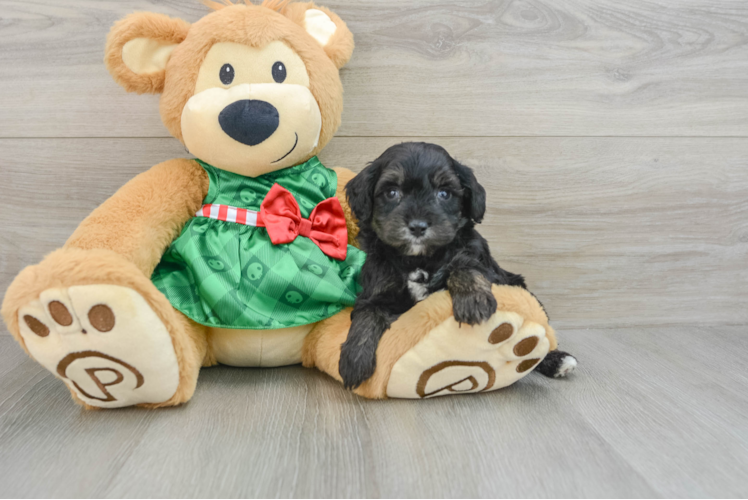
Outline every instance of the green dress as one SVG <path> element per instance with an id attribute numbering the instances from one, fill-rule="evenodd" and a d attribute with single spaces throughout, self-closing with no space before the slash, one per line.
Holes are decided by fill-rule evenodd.
<path id="1" fill-rule="evenodd" d="M 204 217 L 193 217 L 166 251 L 152 276 L 152 281 L 176 309 L 198 323 L 213 327 L 260 330 L 292 327 L 314 323 L 338 313 L 345 307 L 352 306 L 360 288 L 358 278 L 366 254 L 349 244 L 345 261 L 329 258 L 311 239 L 301 236 L 287 244 L 273 245 L 264 227 L 256 227 Z M 307 218 L 318 203 L 336 195 L 337 175 L 315 157 L 302 164 L 253 178 L 221 170 L 198 160 L 209 176 L 210 184 L 204 204 L 220 204 L 257 211 L 269 190 L 276 182 L 291 192 L 298 203 L 302 217 Z"/>

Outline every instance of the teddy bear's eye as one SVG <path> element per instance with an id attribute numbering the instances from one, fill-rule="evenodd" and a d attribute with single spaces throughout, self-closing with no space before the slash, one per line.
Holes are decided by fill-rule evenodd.
<path id="1" fill-rule="evenodd" d="M 287 75 L 287 71 L 285 66 L 282 62 L 278 61 L 273 64 L 272 69 L 272 76 L 276 83 L 281 83 L 286 80 Z"/>
<path id="2" fill-rule="evenodd" d="M 220 70 L 219 76 L 221 81 L 224 85 L 230 85 L 233 81 L 235 76 L 235 72 L 233 66 L 229 64 L 224 64 Z"/>

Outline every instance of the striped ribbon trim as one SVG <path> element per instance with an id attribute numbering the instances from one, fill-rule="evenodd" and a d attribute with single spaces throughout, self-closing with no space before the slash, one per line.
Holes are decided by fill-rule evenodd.
<path id="1" fill-rule="evenodd" d="M 258 223 L 259 212 L 231 206 L 219 204 L 206 204 L 201 207 L 194 216 L 199 217 L 204 217 L 222 221 L 231 222 L 249 226 L 260 227 L 265 227 L 260 223 Z"/>

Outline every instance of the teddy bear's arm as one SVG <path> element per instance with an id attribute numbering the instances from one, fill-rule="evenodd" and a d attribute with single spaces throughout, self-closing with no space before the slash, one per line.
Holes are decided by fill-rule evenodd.
<path id="1" fill-rule="evenodd" d="M 179 233 L 184 225 L 198 210 L 208 191 L 209 179 L 206 172 L 194 160 L 174 159 L 157 165 L 132 179 L 95 210 L 83 221 L 65 244 L 65 248 L 92 249 L 105 249 L 114 251 L 131 261 L 147 276 L 151 274 L 165 250 Z"/>
<path id="2" fill-rule="evenodd" d="M 356 220 L 348 204 L 345 189 L 346 184 L 357 174 L 347 169 L 337 167 L 332 169 L 337 173 L 338 182 L 337 185 L 336 196 L 339 200 L 345 214 L 348 233 L 349 244 L 358 247 L 356 239 L 359 231 Z"/>

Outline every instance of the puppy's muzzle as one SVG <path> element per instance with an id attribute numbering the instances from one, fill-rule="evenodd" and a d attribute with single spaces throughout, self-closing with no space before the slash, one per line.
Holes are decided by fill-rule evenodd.
<path id="1" fill-rule="evenodd" d="M 254 146 L 263 142 L 271 136 L 279 127 L 279 113 L 275 106 L 265 101 L 244 99 L 234 102 L 225 107 L 219 115 L 219 123 L 223 131 L 231 138 L 243 144 Z"/>

